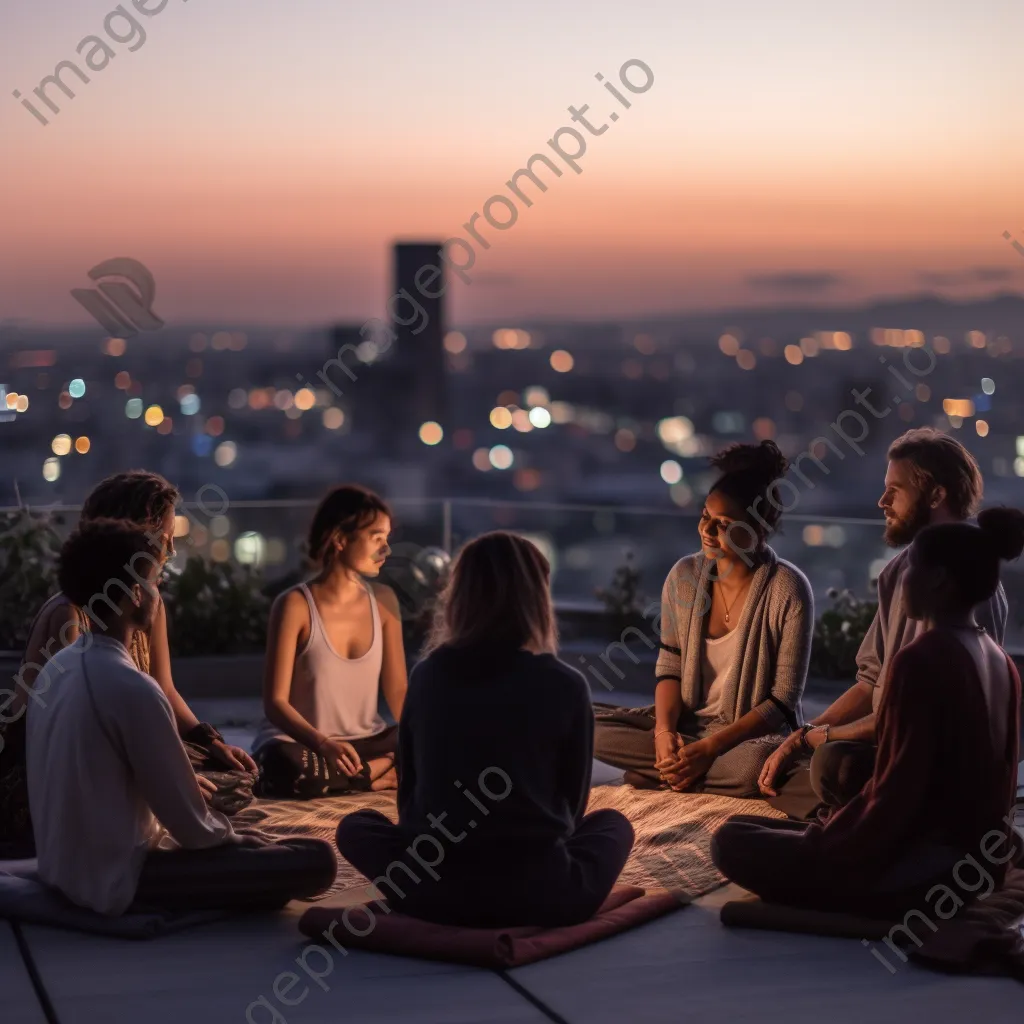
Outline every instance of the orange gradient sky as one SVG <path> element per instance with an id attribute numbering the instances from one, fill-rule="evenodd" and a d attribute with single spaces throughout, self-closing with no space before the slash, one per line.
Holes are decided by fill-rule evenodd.
<path id="1" fill-rule="evenodd" d="M 452 321 L 466 322 L 536 315 L 587 318 L 795 301 L 836 302 L 927 290 L 958 297 L 1022 289 L 1024 262 L 1001 236 L 1007 228 L 1024 240 L 1024 143 L 1019 125 L 1024 4 L 1011 0 L 812 3 L 808 0 L 620 3 L 523 0 L 511 6 L 454 0 L 337 3 L 331 0 L 171 0 L 152 18 L 135 13 L 148 38 L 131 53 L 128 22 L 114 24 L 130 43 L 108 42 L 118 56 L 77 90 L 44 128 L 10 93 L 28 95 L 61 59 L 75 59 L 78 40 L 103 30 L 113 0 L 3 0 L 5 28 L 0 51 L 6 93 L 0 111 L 5 157 L 0 167 L 0 319 L 85 322 L 69 290 L 87 284 L 87 269 L 114 255 L 140 259 L 157 278 L 156 311 L 168 322 L 309 323 L 380 315 L 388 295 L 392 240 L 467 235 L 464 224 L 535 151 L 549 153 L 564 171 L 507 232 L 479 225 L 493 247 L 477 249 L 472 284 L 452 287 Z M 592 124 L 622 116 L 589 144 L 577 176 L 546 145 L 573 105 L 589 104 Z M 614 82 L 629 57 L 650 65 L 655 84 L 625 111 L 594 77 L 598 71 Z"/>

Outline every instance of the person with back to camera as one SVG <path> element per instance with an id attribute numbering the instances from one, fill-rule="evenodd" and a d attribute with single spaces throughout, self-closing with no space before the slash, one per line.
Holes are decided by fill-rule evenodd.
<path id="1" fill-rule="evenodd" d="M 343 856 L 378 885 L 384 875 L 401 900 L 390 908 L 428 921 L 469 927 L 560 926 L 580 923 L 592 917 L 610 893 L 630 853 L 634 838 L 632 826 L 619 811 L 604 809 L 585 814 L 591 785 L 594 720 L 587 683 L 579 672 L 556 658 L 556 624 L 549 591 L 550 563 L 531 541 L 507 532 L 493 532 L 469 542 L 456 559 L 425 656 L 413 670 L 399 732 L 398 824 L 374 810 L 360 810 L 341 819 L 335 839 Z M 410 853 L 427 841 L 434 847 L 436 870 L 429 879 L 421 875 L 423 858 L 409 865 Z"/>
<path id="2" fill-rule="evenodd" d="M 626 781 L 640 787 L 657 787 L 741 797 L 757 796 L 759 775 L 783 728 L 795 729 L 802 717 L 801 701 L 806 679 L 814 617 L 811 585 L 797 567 L 777 557 L 766 538 L 778 526 L 781 505 L 772 488 L 789 466 L 774 442 L 731 445 L 710 461 L 720 474 L 705 501 L 698 527 L 702 550 L 677 561 L 664 583 L 658 629 L 661 638 L 654 706 L 632 709 L 597 703 L 596 758 L 626 770 Z"/>
<path id="3" fill-rule="evenodd" d="M 948 523 L 924 527 L 908 548 L 901 574 L 901 600 L 907 616 L 924 631 L 895 654 L 877 717 L 878 752 L 871 777 L 861 791 L 822 824 L 745 816 L 730 819 L 714 836 L 712 858 L 726 877 L 770 902 L 898 919 L 909 908 L 935 911 L 941 920 L 952 916 L 938 910 L 949 898 L 927 901 L 954 881 L 970 894 L 955 870 L 964 857 L 988 859 L 994 886 L 1001 884 L 1014 853 L 1010 812 L 1016 792 L 1021 681 L 1012 660 L 977 621 L 974 609 L 991 599 L 999 584 L 999 561 L 1017 559 L 1024 550 L 1024 512 L 995 507 L 979 513 L 978 524 Z"/>
<path id="4" fill-rule="evenodd" d="M 758 787 L 772 805 L 796 820 L 812 819 L 851 800 L 873 774 L 876 752 L 876 717 L 893 657 L 925 630 L 922 622 L 909 617 L 903 604 L 901 580 L 909 558 L 909 547 L 890 559 L 877 580 L 878 609 L 857 653 L 857 682 L 820 715 L 784 741 L 766 762 Z M 932 428 L 915 428 L 898 437 L 889 448 L 884 492 L 878 503 L 885 515 L 885 542 L 891 546 L 907 545 L 929 524 L 963 522 L 973 514 L 982 498 L 983 482 L 976 461 L 959 441 Z M 1003 642 L 1008 610 L 1002 584 L 998 584 L 975 611 L 978 621 L 998 645 Z"/>
<path id="5" fill-rule="evenodd" d="M 381 497 L 357 485 L 342 485 L 329 492 L 315 512 L 309 533 L 308 554 L 321 570 L 315 578 L 278 596 L 270 613 L 264 687 L 264 719 L 252 747 L 261 772 L 258 792 L 265 797 L 306 799 L 349 792 L 396 788 L 394 758 L 398 726 L 388 726 L 377 710 L 382 693 L 397 723 L 401 716 L 407 685 L 400 609 L 394 592 L 387 586 L 367 580 L 378 575 L 389 553 L 391 512 Z"/>

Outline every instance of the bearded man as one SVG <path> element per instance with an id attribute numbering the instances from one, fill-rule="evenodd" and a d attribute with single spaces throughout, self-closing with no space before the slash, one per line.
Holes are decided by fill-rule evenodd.
<path id="1" fill-rule="evenodd" d="M 878 609 L 858 652 L 856 683 L 819 716 L 791 734 L 767 760 L 758 785 L 770 804 L 795 819 L 806 820 L 824 810 L 843 806 L 861 790 L 873 773 L 876 753 L 875 722 L 890 664 L 897 652 L 917 638 L 926 627 L 923 622 L 908 619 L 902 593 L 902 577 L 907 565 L 907 547 L 884 567 L 877 581 Z M 907 546 L 926 525 L 967 520 L 976 512 L 983 493 L 982 475 L 972 455 L 956 439 L 930 428 L 908 430 L 889 447 L 884 493 L 878 503 L 886 517 L 885 542 L 892 547 Z M 975 608 L 975 617 L 999 646 L 1003 644 L 1008 608 L 1002 584 L 990 600 Z"/>

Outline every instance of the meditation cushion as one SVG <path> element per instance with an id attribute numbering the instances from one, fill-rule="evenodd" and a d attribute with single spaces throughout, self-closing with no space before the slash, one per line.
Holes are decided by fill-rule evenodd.
<path id="1" fill-rule="evenodd" d="M 557 928 L 523 927 L 487 929 L 440 925 L 382 909 L 386 901 L 343 908 L 318 905 L 305 912 L 298 923 L 303 934 L 319 942 L 325 941 L 326 934 L 344 946 L 419 958 L 452 962 L 493 969 L 517 967 L 585 946 L 652 920 L 686 904 L 687 900 L 665 890 L 647 892 L 640 887 L 623 885 L 614 889 L 593 918 L 581 924 Z"/>

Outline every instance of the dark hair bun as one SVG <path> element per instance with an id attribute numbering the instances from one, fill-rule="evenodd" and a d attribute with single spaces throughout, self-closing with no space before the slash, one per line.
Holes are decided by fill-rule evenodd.
<path id="1" fill-rule="evenodd" d="M 980 511 L 978 518 L 978 525 L 989 538 L 998 557 L 1004 560 L 1012 560 L 1018 558 L 1024 551 L 1024 512 L 1016 508 L 1004 507 L 994 507 Z"/>
<path id="2" fill-rule="evenodd" d="M 748 474 L 755 475 L 764 480 L 764 486 L 785 475 L 789 464 L 774 441 L 765 440 L 757 444 L 748 444 L 738 443 L 728 446 L 710 460 L 711 465 L 722 474 Z"/>

